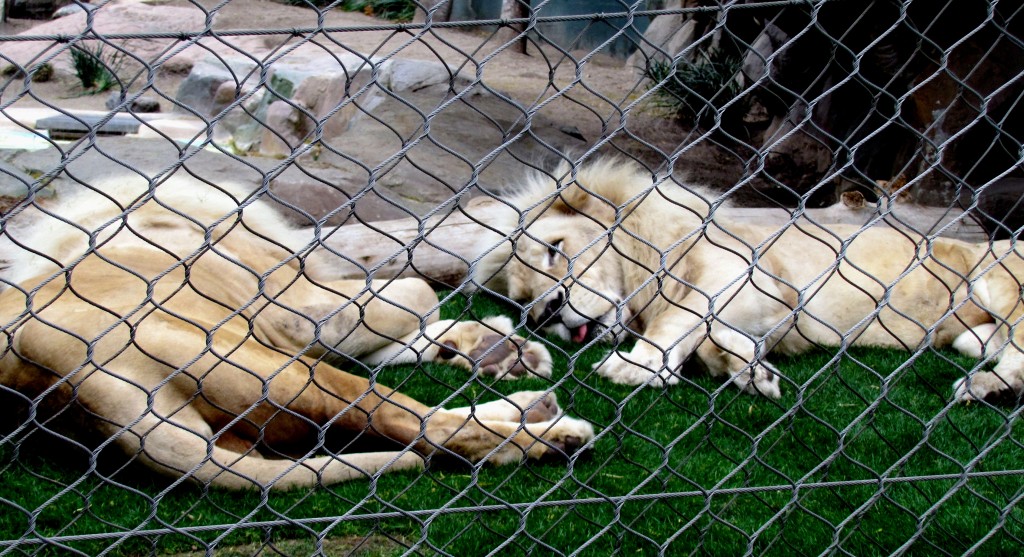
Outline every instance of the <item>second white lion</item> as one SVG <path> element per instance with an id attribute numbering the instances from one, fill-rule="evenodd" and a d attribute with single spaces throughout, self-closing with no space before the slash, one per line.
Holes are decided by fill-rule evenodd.
<path id="1" fill-rule="evenodd" d="M 953 389 L 958 400 L 1020 394 L 1024 385 L 1024 327 L 1016 326 L 1024 313 L 1020 295 L 1024 261 L 1011 243 L 972 244 L 945 238 L 926 238 L 889 228 L 821 227 L 805 221 L 783 228 L 751 226 L 719 219 L 701 192 L 661 178 L 618 159 L 608 159 L 580 167 L 572 180 L 563 169 L 558 180 L 543 175 L 530 179 L 506 199 L 510 207 L 494 224 L 509 237 L 481 248 L 486 254 L 476 268 L 476 282 L 506 294 L 524 306 L 540 327 L 575 342 L 634 334 L 638 340 L 630 351 L 615 351 L 595 366 L 598 373 L 616 383 L 660 385 L 678 383 L 681 364 L 692 356 L 712 375 L 725 377 L 744 391 L 776 398 L 781 394 L 780 374 L 765 358 L 769 352 L 798 353 L 814 346 L 867 345 L 913 350 L 924 345 L 953 345 L 969 354 L 997 359 L 995 369 L 958 380 Z"/>

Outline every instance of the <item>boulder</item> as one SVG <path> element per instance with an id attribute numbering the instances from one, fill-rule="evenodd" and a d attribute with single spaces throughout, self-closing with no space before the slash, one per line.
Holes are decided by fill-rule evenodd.
<path id="1" fill-rule="evenodd" d="M 152 32 L 168 33 L 193 31 L 204 27 L 205 14 L 200 8 L 142 4 L 113 0 L 96 6 L 92 11 L 78 10 L 71 14 L 42 23 L 18 34 L 31 36 L 44 35 L 57 35 L 71 37 L 119 34 L 131 35 Z M 4 44 L 4 55 L 0 60 L 0 72 L 9 72 L 12 65 L 17 69 L 35 67 L 40 60 L 48 60 L 56 72 L 66 75 L 74 75 L 68 43 L 56 44 L 45 41 L 14 41 Z M 114 48 L 104 48 L 107 54 L 112 55 L 118 50 L 132 53 L 126 60 L 125 74 L 142 67 L 133 61 L 137 59 L 152 63 L 156 61 L 166 62 L 180 58 L 189 59 L 175 63 L 191 65 L 191 59 L 209 51 L 194 47 L 180 52 L 172 50 L 177 39 L 144 40 L 133 39 L 111 43 Z M 55 3 L 51 2 L 43 17 L 51 17 Z M 92 20 L 91 29 L 87 21 L 88 14 Z M 85 41 L 85 46 L 96 44 Z"/>
<path id="2" fill-rule="evenodd" d="M 246 83 L 254 79 L 252 76 L 256 67 L 255 62 L 246 58 L 225 58 L 210 56 L 194 63 L 186 79 L 182 81 L 175 96 L 175 111 L 195 113 L 201 117 L 209 117 L 218 113 L 235 100 L 235 92 Z"/>
<path id="3" fill-rule="evenodd" d="M 626 66 L 634 69 L 638 75 L 642 75 L 652 61 L 669 61 L 690 46 L 696 38 L 697 30 L 697 21 L 684 14 L 666 14 L 655 17 L 643 34 L 643 40 L 636 51 L 627 58 Z M 671 0 L 666 3 L 665 9 L 681 9 L 684 5 L 688 7 L 697 3 L 690 0 Z M 696 53 L 692 51 L 683 56 L 683 60 L 692 61 Z"/>
<path id="4" fill-rule="evenodd" d="M 36 197 L 48 198 L 54 195 L 53 188 L 48 185 L 39 188 L 32 176 L 15 166 L 0 160 L 0 214 L 7 212 L 27 196 L 30 188 L 34 186 L 37 188 L 35 193 Z"/>
<path id="5" fill-rule="evenodd" d="M 53 12 L 52 18 L 55 19 L 75 14 L 81 12 L 87 12 L 95 10 L 97 7 L 87 3 L 71 3 L 60 8 Z"/>
<path id="6" fill-rule="evenodd" d="M 309 133 L 315 123 L 310 119 L 302 106 L 291 102 L 280 100 L 271 103 L 267 108 L 265 121 L 266 125 L 262 127 L 262 133 L 260 143 L 260 154 L 269 157 L 283 158 L 291 154 L 293 150 L 306 140 Z"/>
<path id="7" fill-rule="evenodd" d="M 114 91 L 108 97 L 105 103 L 105 107 L 109 110 L 129 111 L 135 113 L 155 113 L 160 112 L 161 107 L 159 102 L 156 98 L 149 96 L 141 96 L 132 100 L 129 104 L 124 104 L 129 95 L 125 95 L 123 99 L 121 91 Z"/>
<path id="8" fill-rule="evenodd" d="M 354 205 L 382 216 L 386 213 L 424 214 L 482 183 L 488 188 L 503 186 L 524 172 L 523 161 L 538 163 L 558 152 L 586 145 L 581 134 L 562 131 L 565 126 L 547 120 L 502 95 L 496 95 L 441 63 L 399 59 L 377 60 L 357 55 L 290 55 L 269 63 L 260 83 L 258 70 L 244 71 L 245 63 L 228 58 L 199 60 L 177 96 L 177 102 L 190 104 L 198 113 L 205 106 L 218 143 L 234 154 L 269 159 L 293 157 L 301 169 L 289 183 L 289 191 L 301 191 L 303 182 L 335 208 L 341 198 L 329 189 L 340 183 Z M 331 212 L 322 208 L 309 212 L 318 218 Z M 308 207 L 310 197 L 302 195 L 302 207 Z M 329 177 L 313 178 L 327 172 Z"/>
<path id="9" fill-rule="evenodd" d="M 27 195 L 30 185 L 35 181 L 30 175 L 11 165 L 0 161 L 0 212 L 6 212 Z"/>
<path id="10" fill-rule="evenodd" d="M 446 64 L 424 62 L 419 60 L 397 59 L 392 59 L 381 65 L 380 76 L 377 81 L 380 86 L 393 92 L 412 92 L 416 93 L 433 92 L 446 93 L 450 84 L 455 87 L 464 87 L 470 85 L 470 80 L 454 72 Z"/>

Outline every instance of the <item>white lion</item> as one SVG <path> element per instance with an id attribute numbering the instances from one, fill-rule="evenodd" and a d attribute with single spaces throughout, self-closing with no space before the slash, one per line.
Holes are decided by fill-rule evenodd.
<path id="1" fill-rule="evenodd" d="M 511 321 L 459 322 L 437 320 L 437 296 L 423 280 L 339 280 L 331 277 L 331 257 L 310 231 L 287 227 L 272 208 L 242 189 L 175 177 L 153 186 L 137 179 L 118 180 L 47 207 L 27 206 L 5 216 L 4 252 L 12 261 L 2 278 L 7 287 L 0 295 L 0 393 L 29 409 L 24 425 L 49 424 L 51 416 L 72 414 L 67 426 L 102 436 L 158 474 L 226 488 L 287 487 L 337 482 L 384 471 L 422 466 L 421 456 L 442 453 L 477 462 L 504 463 L 575 452 L 595 435 L 588 422 L 563 416 L 552 393 L 523 392 L 469 409 L 434 409 L 365 377 L 349 373 L 321 361 L 329 353 L 342 363 L 445 361 L 494 376 L 549 375 L 551 359 L 544 347 L 513 335 Z M 326 427 L 397 443 L 395 451 L 324 456 Z M 264 458 L 265 454 L 290 455 L 295 458 Z"/>
<path id="2" fill-rule="evenodd" d="M 515 210 L 506 210 L 491 223 L 510 236 L 505 241 L 480 247 L 485 254 L 475 268 L 475 282 L 504 293 L 529 309 L 529 316 L 541 327 L 575 343 L 634 334 L 638 338 L 633 350 L 613 352 L 595 367 L 598 373 L 616 383 L 661 385 L 678 383 L 680 366 L 692 356 L 712 375 L 726 377 L 746 392 L 780 397 L 780 373 L 764 359 L 769 352 L 797 353 L 817 345 L 842 346 L 853 344 L 909 349 L 952 344 L 966 353 L 999 360 L 993 372 L 976 373 L 955 383 L 955 398 L 962 400 L 1021 393 L 1024 382 L 1024 329 L 1016 326 L 1024 311 L 1019 292 L 1024 269 L 1020 250 L 1008 242 L 977 245 L 944 238 L 928 238 L 885 227 L 818 226 L 803 218 L 782 229 L 734 223 L 714 216 L 716 207 L 700 191 L 652 174 L 619 159 L 604 159 L 554 177 L 538 174 L 504 199 Z"/>

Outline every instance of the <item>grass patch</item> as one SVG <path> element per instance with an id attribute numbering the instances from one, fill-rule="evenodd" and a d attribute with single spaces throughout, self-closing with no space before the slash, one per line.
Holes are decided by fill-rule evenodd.
<path id="1" fill-rule="evenodd" d="M 380 371 L 378 381 L 435 404 L 455 395 L 455 406 L 520 390 L 554 388 L 570 414 L 591 420 L 600 434 L 591 452 L 571 465 L 542 463 L 473 469 L 432 468 L 423 474 L 403 473 L 321 489 L 261 496 L 181 487 L 162 493 L 167 486 L 108 464 L 90 471 L 67 449 L 59 459 L 9 444 L 0 446 L 0 534 L 2 540 L 311 518 L 314 522 L 280 528 L 246 527 L 66 543 L 87 554 L 185 553 L 227 547 L 315 546 L 324 537 L 395 552 L 415 543 L 422 553 L 479 554 L 581 553 L 587 555 L 677 553 L 797 555 L 839 552 L 860 555 L 888 554 L 904 548 L 919 554 L 961 554 L 976 546 L 979 554 L 1017 554 L 1024 539 L 1024 515 L 1016 504 L 1023 495 L 1020 464 L 1024 461 L 1024 434 L 1014 411 L 978 405 L 949 405 L 950 384 L 973 363 L 949 352 L 926 350 L 910 362 L 904 352 L 859 348 L 842 355 L 826 351 L 773 359 L 786 378 L 781 401 L 750 397 L 701 374 L 689 375 L 683 383 L 667 389 L 637 388 L 609 384 L 589 371 L 608 347 L 576 352 L 576 347 L 549 339 L 555 362 L 555 378 L 499 382 L 468 378 L 465 372 L 442 365 L 396 366 Z M 520 311 L 486 298 L 452 295 L 443 308 L 444 316 L 468 319 Z M 383 538 L 400 544 L 394 548 L 370 541 Z M 41 554 L 63 554 L 66 550 L 52 546 Z M 993 475 L 965 477 L 965 470 Z M 458 511 L 484 505 L 489 511 Z"/>
<path id="2" fill-rule="evenodd" d="M 415 14 L 416 7 L 416 3 L 411 0 L 344 0 L 341 5 L 342 9 L 349 11 L 358 11 L 370 16 L 393 21 L 405 22 L 412 21 Z"/>

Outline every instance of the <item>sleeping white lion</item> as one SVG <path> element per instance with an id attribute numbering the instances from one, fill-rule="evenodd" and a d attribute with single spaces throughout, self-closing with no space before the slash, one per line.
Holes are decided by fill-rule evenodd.
<path id="1" fill-rule="evenodd" d="M 474 462 L 506 463 L 571 454 L 585 446 L 595 434 L 589 422 L 564 416 L 553 393 L 524 391 L 469 408 L 434 408 L 370 379 L 330 365 L 324 357 L 350 368 L 390 363 L 445 362 L 494 377 L 549 376 L 552 362 L 545 348 L 515 335 L 508 318 L 481 322 L 439 320 L 435 293 L 423 279 L 346 280 L 331 276 L 334 252 L 324 249 L 314 230 L 288 227 L 271 205 L 245 188 L 176 176 L 154 185 L 138 178 L 112 179 L 43 207 L 26 204 L 7 214 L 0 247 L 12 264 L 0 276 L 0 396 L 22 412 L 21 430 L 50 429 L 54 418 L 72 434 L 99 435 L 157 474 L 225 488 L 286 488 L 340 482 L 384 471 L 422 467 L 424 456 L 441 455 Z M 325 430 L 377 438 L 388 451 L 335 455 L 325 444 Z"/>
<path id="2" fill-rule="evenodd" d="M 1024 311 L 1020 293 L 1024 267 L 1020 250 L 1008 242 L 976 245 L 950 239 L 925 237 L 884 227 L 822 227 L 803 219 L 782 229 L 729 222 L 715 216 L 715 207 L 699 191 L 653 175 L 628 161 L 606 159 L 579 167 L 573 176 L 562 170 L 556 178 L 541 175 L 528 180 L 505 199 L 509 207 L 493 224 L 510 236 L 497 244 L 490 241 L 475 269 L 475 282 L 508 295 L 528 309 L 530 318 L 545 330 L 578 343 L 633 334 L 638 339 L 632 351 L 615 351 L 595 366 L 598 373 L 616 383 L 659 385 L 678 383 L 680 366 L 692 356 L 712 375 L 726 377 L 745 392 L 780 397 L 780 373 L 764 359 L 769 352 L 797 353 L 817 345 L 842 346 L 857 344 L 914 350 L 923 345 L 951 345 L 977 357 L 999 358 L 995 369 L 956 381 L 955 398 L 962 400 L 1021 394 L 1024 381 L 1024 327 L 1016 327 Z"/>

